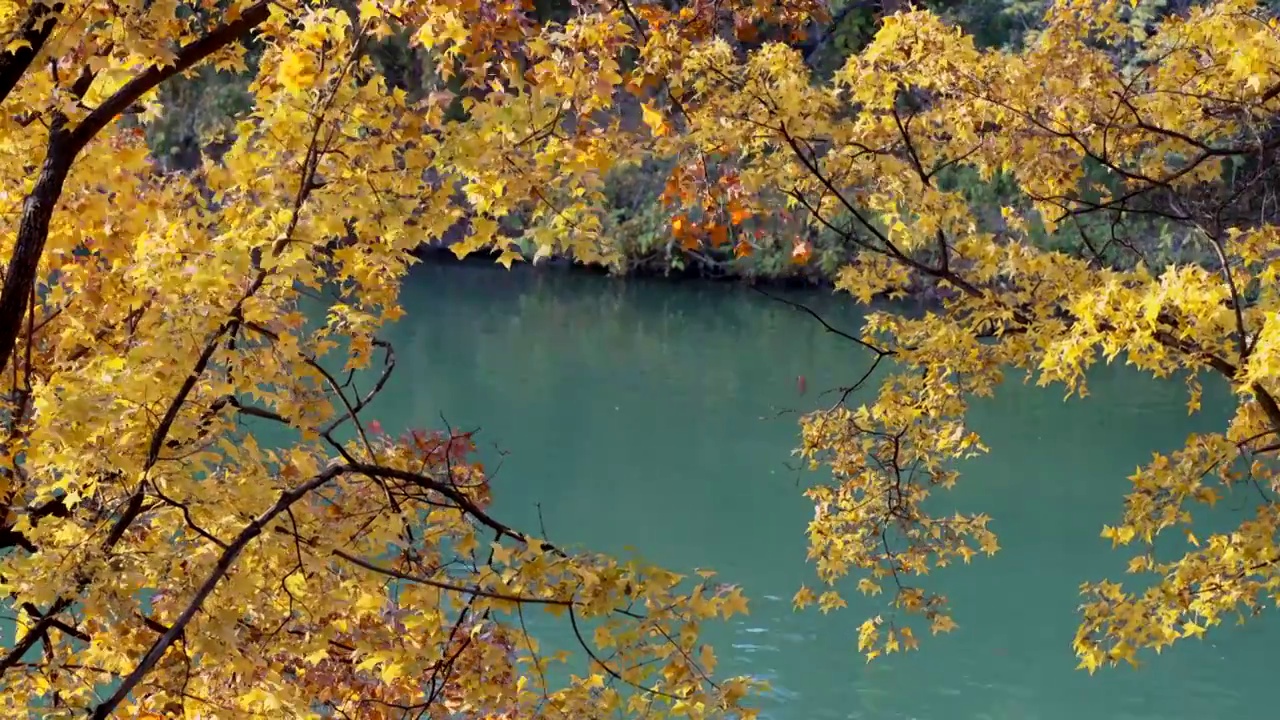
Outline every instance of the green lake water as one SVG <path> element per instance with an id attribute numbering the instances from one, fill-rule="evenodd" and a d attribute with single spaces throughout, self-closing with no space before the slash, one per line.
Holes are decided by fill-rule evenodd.
<path id="1" fill-rule="evenodd" d="M 1176 449 L 1190 432 L 1218 429 L 1229 411 L 1225 394 L 1210 387 L 1204 413 L 1188 418 L 1182 383 L 1159 383 L 1123 367 L 1102 367 L 1091 376 L 1091 398 L 1063 403 L 1060 389 L 1040 390 L 1012 378 L 994 400 L 977 402 L 970 418 L 992 453 L 964 464 L 961 485 L 944 501 L 990 513 L 1004 549 L 996 556 L 932 576 L 953 601 L 959 629 L 949 636 L 923 638 L 921 651 L 866 664 L 856 651 L 856 626 L 866 615 L 888 611 L 877 598 L 831 614 L 793 612 L 790 599 L 800 584 L 816 580 L 805 560 L 805 526 L 813 511 L 800 489 L 817 477 L 794 468 L 798 412 L 831 400 L 820 391 L 855 380 L 869 361 L 863 353 L 794 310 L 741 287 L 613 280 L 575 275 L 426 265 L 415 269 L 402 295 L 408 315 L 389 332 L 399 359 L 396 376 L 371 411 L 389 433 L 413 426 L 475 428 L 490 464 L 502 459 L 495 486 L 495 513 L 514 525 L 537 531 L 540 511 L 548 537 L 559 544 L 620 553 L 628 548 L 672 569 L 714 568 L 722 581 L 741 584 L 751 601 L 751 615 L 706 630 L 721 656 L 721 674 L 749 673 L 769 680 L 774 690 L 757 703 L 772 720 L 1144 719 L 1276 718 L 1270 687 L 1280 634 L 1266 614 L 1244 626 L 1215 629 L 1205 641 L 1187 641 L 1138 669 L 1122 668 L 1090 676 L 1076 669 L 1071 647 L 1080 582 L 1120 576 L 1128 556 L 1097 536 L 1103 523 L 1117 521 L 1129 474 L 1155 451 Z M 851 305 L 826 293 L 793 294 L 850 329 L 858 322 Z M 1244 497 L 1224 500 L 1230 521 L 1247 512 Z M 807 378 L 807 394 L 797 392 L 799 375 Z"/>

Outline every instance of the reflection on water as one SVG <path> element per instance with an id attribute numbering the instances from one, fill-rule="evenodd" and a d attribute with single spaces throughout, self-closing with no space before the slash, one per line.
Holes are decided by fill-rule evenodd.
<path id="1" fill-rule="evenodd" d="M 819 392 L 858 377 L 868 358 L 793 310 L 743 289 L 460 268 L 422 267 L 403 292 L 408 315 L 392 332 L 400 363 L 393 386 L 374 408 L 383 427 L 437 425 L 442 414 L 453 426 L 478 427 L 503 452 L 495 511 L 523 527 L 537 527 L 539 507 L 551 540 L 617 553 L 633 548 L 647 559 L 678 569 L 715 568 L 723 581 L 739 583 L 751 599 L 751 616 L 707 630 L 720 652 L 722 673 L 748 673 L 769 680 L 774 690 L 760 702 L 771 720 L 839 719 L 1000 720 L 1270 718 L 1270 663 L 1277 638 L 1269 618 L 1213 631 L 1208 641 L 1183 643 L 1140 670 L 1124 668 L 1090 677 L 1077 670 L 1070 648 L 1079 582 L 1121 575 L 1127 556 L 1110 550 L 1097 532 L 1119 516 L 1127 475 L 1154 450 L 1175 448 L 1193 431 L 1219 427 L 1229 408 L 1208 388 L 1205 414 L 1188 419 L 1181 384 L 1152 382 L 1123 367 L 1104 367 L 1092 375 L 1090 399 L 1063 404 L 1059 390 L 1041 391 L 1011 378 L 996 399 L 977 404 L 970 417 L 993 453 L 965 464 L 963 482 L 943 501 L 990 513 L 1004 549 L 998 556 L 930 576 L 954 602 L 959 631 L 947 637 L 922 639 L 922 651 L 865 664 L 855 651 L 856 626 L 866 614 L 888 612 L 877 598 L 828 615 L 792 612 L 790 598 L 801 583 L 815 580 L 805 561 L 805 526 L 812 513 L 799 488 L 816 478 L 789 466 L 797 432 L 795 412 L 831 401 Z M 836 323 L 857 327 L 850 305 L 819 292 L 805 298 Z M 796 377 L 805 376 L 809 392 L 800 397 Z"/>

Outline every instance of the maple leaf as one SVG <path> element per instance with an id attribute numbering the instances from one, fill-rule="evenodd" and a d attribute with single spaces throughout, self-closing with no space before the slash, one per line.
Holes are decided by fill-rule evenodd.
<path id="1" fill-rule="evenodd" d="M 720 224 L 713 224 L 708 229 L 708 236 L 713 247 L 718 247 L 728 242 L 728 228 Z"/>
<path id="2" fill-rule="evenodd" d="M 670 133 L 670 129 L 667 124 L 663 113 L 659 110 L 650 101 L 642 104 L 642 120 L 649 128 L 654 137 L 662 137 Z"/>
<path id="3" fill-rule="evenodd" d="M 520 262 L 525 260 L 524 255 L 518 250 L 508 249 L 501 252 L 498 258 L 497 262 L 509 270 L 514 262 Z"/>
<path id="4" fill-rule="evenodd" d="M 790 256 L 792 262 L 798 264 L 802 264 L 806 263 L 810 260 L 812 253 L 811 245 L 806 241 L 798 241 L 794 243 Z"/>

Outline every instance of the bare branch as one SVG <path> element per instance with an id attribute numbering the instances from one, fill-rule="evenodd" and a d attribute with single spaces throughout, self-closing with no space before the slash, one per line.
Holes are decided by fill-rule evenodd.
<path id="1" fill-rule="evenodd" d="M 770 299 L 791 307 L 812 317 L 828 332 L 849 340 L 880 356 L 895 355 L 895 351 L 883 349 L 869 343 L 856 336 L 832 326 L 814 310 L 802 304 L 772 294 L 756 285 L 751 285 L 752 289 Z"/>
<path id="2" fill-rule="evenodd" d="M 511 595 L 489 591 L 473 586 L 462 586 L 404 572 L 376 564 L 336 549 L 331 552 L 336 556 L 372 572 L 387 576 L 433 587 L 443 590 L 473 596 L 526 604 L 558 605 L 568 607 L 573 605 L 573 601 L 555 598 L 539 598 L 528 596 Z"/>

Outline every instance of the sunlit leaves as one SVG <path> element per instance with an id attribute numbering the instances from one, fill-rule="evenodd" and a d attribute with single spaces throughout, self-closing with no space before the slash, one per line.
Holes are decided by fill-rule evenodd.
<path id="1" fill-rule="evenodd" d="M 748 612 L 742 589 L 530 538 L 490 516 L 491 480 L 466 432 L 402 432 L 363 417 L 395 365 L 394 349 L 379 339 L 380 328 L 402 315 L 397 296 L 417 246 L 431 240 L 511 266 L 532 250 L 597 260 L 609 253 L 595 211 L 604 174 L 642 147 L 607 111 L 621 93 L 656 85 L 617 57 L 641 41 L 639 29 L 618 10 L 585 5 L 570 24 L 534 27 L 521 2 L 425 3 L 367 0 L 352 11 L 320 4 L 220 7 L 212 18 L 169 3 L 58 3 L 58 31 L 14 91 L 0 125 L 0 189 L 17 209 L 3 220 L 6 257 L 32 212 L 50 211 L 30 317 L 11 360 L 3 428 L 6 551 L 0 563 L 18 618 L 0 702 L 15 717 L 54 702 L 67 711 L 154 716 L 310 717 L 317 713 L 373 718 L 440 713 L 492 718 L 589 717 L 621 711 L 654 716 L 752 716 L 742 705 L 754 682 L 713 678 L 716 652 L 698 639 L 702 624 Z M 62 150 L 65 134 L 156 64 L 171 63 L 196 40 L 227 47 L 197 59 L 217 68 L 251 72 L 252 107 L 190 172 L 160 177 L 139 129 L 115 118 L 83 148 L 53 204 L 22 203 L 47 156 Z M 441 62 L 441 76 L 460 74 L 461 118 L 444 119 L 452 91 L 436 90 L 418 101 L 388 85 L 367 53 L 371 43 L 400 32 Z M 751 211 L 724 191 L 697 237 L 726 245 Z M 574 636 L 568 647 L 542 648 L 525 623 L 536 612 Z M 255 8 L 254 61 L 244 63 L 243 33 L 218 35 L 218 24 Z M 123 684 L 126 692 L 103 704 L 103 693 Z"/>
<path id="2" fill-rule="evenodd" d="M 918 636 L 955 630 L 950 606 L 928 575 L 997 551 L 998 519 L 946 507 L 965 459 L 987 451 L 965 420 L 971 398 L 989 396 L 1012 373 L 1085 396 L 1090 367 L 1121 359 L 1160 377 L 1187 375 L 1190 411 L 1201 405 L 1200 375 L 1213 370 L 1231 381 L 1239 404 L 1226 432 L 1198 436 L 1134 472 L 1122 516 L 1101 531 L 1115 546 L 1136 548 L 1129 570 L 1152 581 L 1146 591 L 1088 583 L 1076 651 L 1089 671 L 1202 633 L 1237 612 L 1252 612 L 1276 596 L 1276 509 L 1269 499 L 1231 532 L 1193 527 L 1236 487 L 1275 493 L 1280 346 L 1277 233 L 1263 202 L 1233 204 L 1267 177 L 1229 184 L 1276 148 L 1267 128 L 1280 108 L 1280 42 L 1272 16 L 1249 0 L 1213 3 L 1158 22 L 1121 2 L 1057 1 L 1023 48 L 983 52 L 961 30 L 922 10 L 896 14 L 824 84 L 786 42 L 825 11 L 817 2 L 577 3 L 567 21 L 537 25 L 524 2 L 365 0 L 349 8 L 273 3 L 253 33 L 261 53 L 250 63 L 238 37 L 202 62 L 252 74 L 252 107 L 193 172 L 158 178 L 139 129 L 110 121 L 76 158 L 49 220 L 31 313 L 7 382 L 3 477 L 15 548 L 0 561 L 15 601 L 57 611 L 84 640 L 24 611 L 20 631 L 44 626 L 60 664 L 97 668 L 84 676 L 10 664 L 1 698 L 15 715 L 56 690 L 69 707 L 91 706 L 95 687 L 127 675 L 171 624 L 187 618 L 127 710 L 146 715 L 199 696 L 238 712 L 303 717 L 318 702 L 362 718 L 429 701 L 470 717 L 589 717 L 614 710 L 699 716 L 735 709 L 750 686 L 745 680 L 709 681 L 716 654 L 698 640 L 699 624 L 748 611 L 741 589 L 596 555 L 566 553 L 489 519 L 490 486 L 467 437 L 358 425 L 371 374 L 395 366 L 377 331 L 404 312 L 396 301 L 415 246 L 429 241 L 505 264 L 557 255 L 608 263 L 617 251 L 600 214 L 607 173 L 659 156 L 674 166 L 663 193 L 671 242 L 688 252 L 781 248 L 795 264 L 817 264 L 820 234 L 845 249 L 836 287 L 865 304 L 924 290 L 936 301 L 923 313 L 871 312 L 853 339 L 876 359 L 838 404 L 805 415 L 799 454 L 828 478 L 810 487 L 809 557 L 819 580 L 792 600 L 825 612 L 881 604 L 858 629 L 856 645 L 868 658 L 916 648 Z M 146 71 L 173 63 L 181 48 L 257 6 L 237 2 L 208 17 L 164 3 L 59 3 L 59 28 L 0 113 L 0 192 L 20 209 L 53 143 Z M 1131 257 L 1122 222 L 1135 213 L 1165 213 L 1213 262 L 1162 266 Z M 393 35 L 407 37 L 447 82 L 413 98 L 380 76 L 367 48 Z M 519 620 L 537 605 L 581 635 L 580 653 L 602 652 L 557 688 L 542 679 L 571 652 L 538 648 Z M 953 180 L 957 172 L 1013 185 L 1018 196 L 1000 208 L 976 206 Z M 1079 223 L 1079 254 L 1044 251 L 1037 238 Z M 296 446 L 269 450 L 246 424 L 267 422 L 299 436 Z M 1146 546 L 1170 529 L 1186 554 L 1170 563 Z M 232 538 L 274 511 L 226 569 L 221 564 Z M 25 208 L 3 217 L 0 250 L 10 257 Z M 158 108 L 145 92 L 121 106 L 148 122 Z M 324 320 L 310 324 L 303 307 L 316 292 L 329 294 Z M 217 585 L 190 615 L 183 612 L 207 577 Z M 381 469 L 325 476 L 357 462 Z M 763 41 L 747 53 L 729 34 Z M 289 495 L 311 479 L 325 480 L 300 498 Z"/>
<path id="3" fill-rule="evenodd" d="M 1227 377 L 1240 402 L 1228 433 L 1191 438 L 1186 448 L 1137 471 L 1122 521 L 1102 531 L 1117 546 L 1144 544 L 1175 525 L 1193 552 L 1181 563 L 1158 565 L 1145 551 L 1130 565 L 1137 572 L 1155 571 L 1171 583 L 1142 610 L 1170 618 L 1161 631 L 1132 635 L 1137 618 L 1106 585 L 1106 602 L 1090 604 L 1077 648 L 1087 668 L 1127 659 L 1170 638 L 1196 637 L 1214 623 L 1182 614 L 1200 575 L 1174 576 L 1242 541 L 1191 530 L 1191 505 L 1211 509 L 1247 477 L 1269 505 L 1276 474 L 1262 454 L 1275 452 L 1280 409 L 1274 401 L 1280 365 L 1275 225 L 1249 184 L 1274 185 L 1274 116 L 1280 109 L 1280 41 L 1271 12 L 1248 0 L 1211 3 L 1159 19 L 1138 3 L 1054 2 L 1022 48 L 981 52 L 971 38 L 927 11 L 911 11 L 885 18 L 870 45 L 848 59 L 828 86 L 815 81 L 797 51 L 771 42 L 743 55 L 721 39 L 655 31 L 642 51 L 680 101 L 661 121 L 646 97 L 644 152 L 659 133 L 662 152 L 677 160 L 666 189 L 673 239 L 693 251 L 720 227 L 739 228 L 738 209 L 796 216 L 855 255 L 837 274 L 837 287 L 866 304 L 925 291 L 937 301 L 920 316 L 874 311 L 856 339 L 880 359 L 837 406 L 805 416 L 800 454 L 832 477 L 806 491 L 815 504 L 809 556 L 826 589 L 800 589 L 793 604 L 830 611 L 842 605 L 840 581 L 853 574 L 863 595 L 881 593 L 895 612 L 863 625 L 858 646 L 871 657 L 906 647 L 902 632 L 916 615 L 938 634 L 954 628 L 946 603 L 920 575 L 999 549 L 986 515 L 946 515 L 940 493 L 956 485 L 963 459 L 986 449 L 964 423 L 969 397 L 991 395 L 1011 371 L 1081 398 L 1088 394 L 1087 374 L 1100 362 L 1124 361 L 1158 377 L 1185 377 L 1189 413 L 1200 409 L 1206 369 Z M 1178 227 L 1179 241 L 1205 250 L 1204 264 L 1152 264 L 1126 237 L 1126 223 L 1138 214 L 1157 214 Z M 977 207 L 952 179 L 960 172 L 1014 186 L 1017 199 L 999 208 Z M 1042 237 L 1068 228 L 1080 232 L 1079 254 L 1045 251 Z M 809 235 L 781 238 L 795 263 L 813 261 Z M 1227 598 L 1244 599 L 1270 570 L 1249 570 Z M 714 179 L 732 175 L 736 194 L 726 200 Z M 751 234 L 734 242 L 735 257 L 752 252 Z M 703 9 L 691 7 L 681 20 L 697 26 Z"/>

